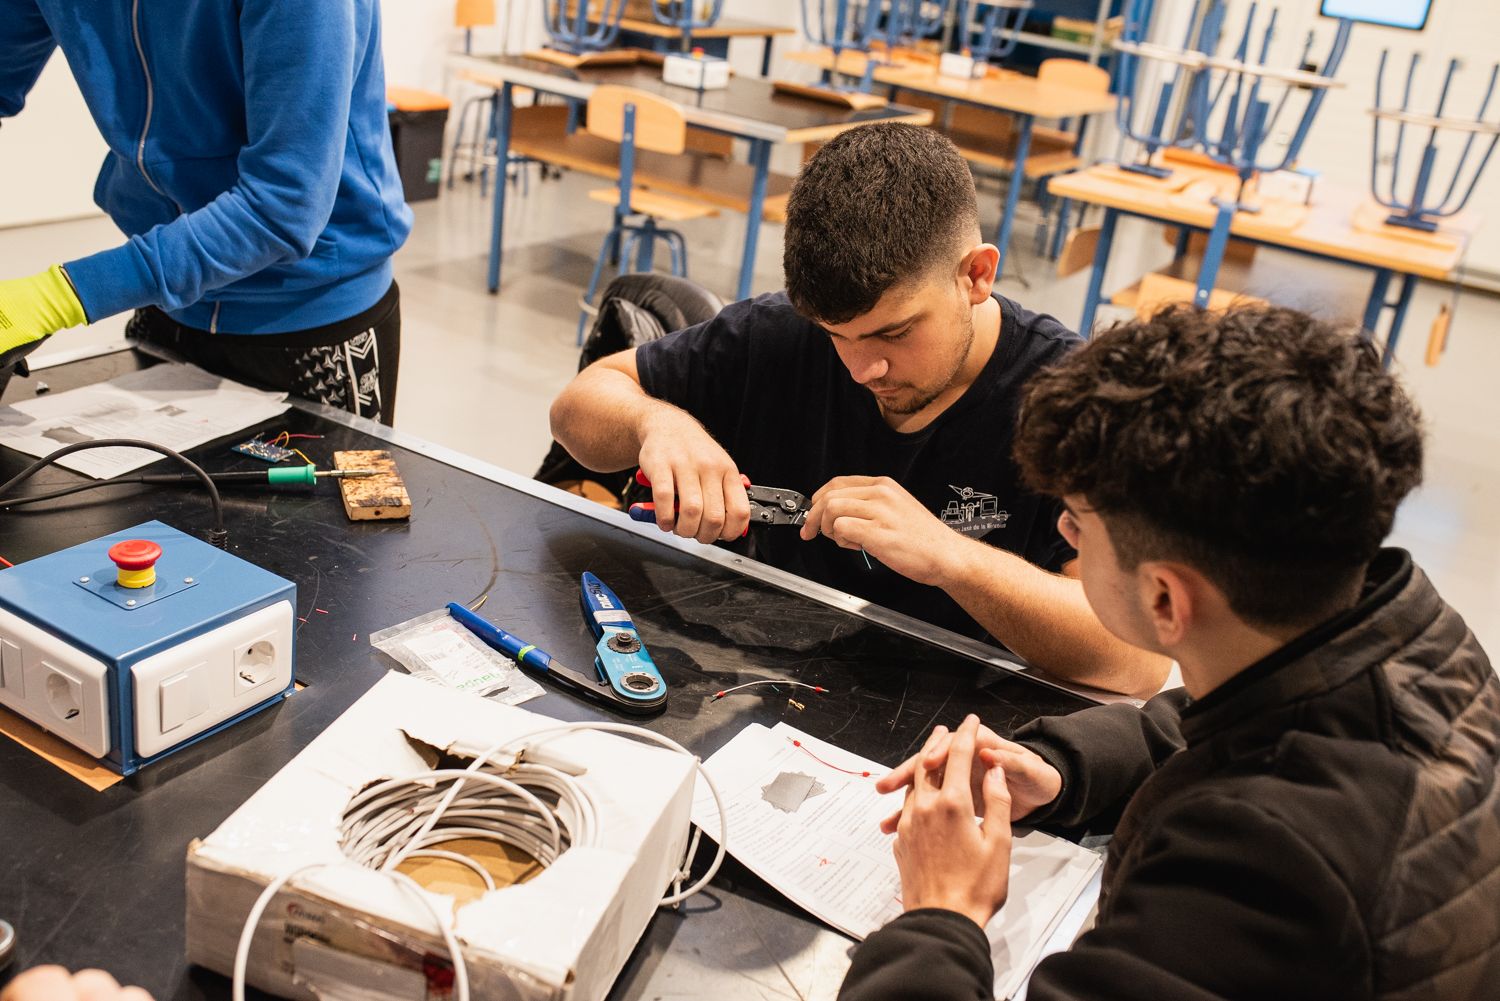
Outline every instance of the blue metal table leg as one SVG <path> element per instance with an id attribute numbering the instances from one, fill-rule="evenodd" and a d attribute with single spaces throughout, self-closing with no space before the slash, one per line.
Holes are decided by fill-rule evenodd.
<path id="1" fill-rule="evenodd" d="M 760 73 L 763 78 L 769 77 L 772 55 L 772 51 L 774 36 L 767 33 L 763 39 L 763 47 Z"/>
<path id="2" fill-rule="evenodd" d="M 1397 302 L 1382 354 L 1382 366 L 1388 368 L 1393 358 L 1402 328 L 1417 282 L 1417 276 L 1407 274 L 1402 276 L 1401 284 Z"/>
<path id="3" fill-rule="evenodd" d="M 1392 275 L 1389 269 L 1376 269 L 1362 321 L 1363 332 L 1366 337 L 1373 339 L 1378 329 L 1380 318 L 1386 306 L 1386 300 Z"/>
<path id="4" fill-rule="evenodd" d="M 737 299 L 749 298 L 752 288 L 759 233 L 762 224 L 765 199 L 768 181 L 771 146 L 769 141 L 762 139 L 751 139 L 748 157 L 754 170 L 751 194 L 746 221 L 746 232 L 737 292 Z"/>
<path id="5" fill-rule="evenodd" d="M 1183 259 L 1189 253 L 1190 242 L 1192 230 L 1185 226 L 1179 226 L 1174 245 L 1174 261 Z"/>
<path id="6" fill-rule="evenodd" d="M 505 204 L 507 191 L 502 172 L 500 181 L 494 188 L 492 226 L 488 267 L 488 289 L 493 294 L 499 292 Z M 500 90 L 497 109 L 496 138 L 497 164 L 508 164 L 512 122 L 513 84 L 506 82 Z"/>
<path id="7" fill-rule="evenodd" d="M 1014 165 L 995 241 L 999 254 L 995 278 L 997 282 L 1003 271 L 1015 215 L 1025 178 L 1025 166 L 1031 140 L 1034 117 L 1026 114 L 1017 115 L 1018 123 L 1018 134 L 1014 157 Z"/>
<path id="8" fill-rule="evenodd" d="M 1060 255 L 1070 230 L 1069 217 L 1073 202 L 1068 198 L 1061 198 L 1059 204 L 1055 228 L 1050 246 L 1048 250 L 1048 259 L 1056 261 Z"/>
<path id="9" fill-rule="evenodd" d="M 1210 232 L 1200 267 L 1194 303 L 1200 308 L 1207 308 L 1227 246 L 1236 206 L 1232 204 L 1220 204 L 1213 228 Z"/>
<path id="10" fill-rule="evenodd" d="M 1107 267 L 1119 214 L 1117 209 L 1106 207 L 1098 239 L 1082 316 L 1078 333 L 1087 339 L 1091 336 L 1097 308 L 1099 304 L 1105 272 Z"/>
<path id="11" fill-rule="evenodd" d="M 489 142 L 497 125 L 497 115 L 499 99 L 498 93 L 492 93 L 490 118 L 488 123 L 479 130 L 480 194 L 482 198 L 487 196 L 489 180 L 489 167 L 485 157 Z M 506 162 L 503 158 L 497 161 L 497 174 L 500 183 L 504 183 Z"/>

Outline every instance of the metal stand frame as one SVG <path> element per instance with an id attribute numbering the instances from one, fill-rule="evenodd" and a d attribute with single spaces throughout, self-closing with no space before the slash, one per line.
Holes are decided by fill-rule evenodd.
<path id="1" fill-rule="evenodd" d="M 692 49 L 692 33 L 696 30 L 716 25 L 722 13 L 724 0 L 713 0 L 703 17 L 695 16 L 694 0 L 653 0 L 653 14 L 658 23 L 677 28 L 682 32 L 681 51 L 689 53 Z"/>
<path id="2" fill-rule="evenodd" d="M 551 47 L 575 55 L 583 55 L 611 48 L 617 40 L 627 0 L 602 0 L 596 5 L 587 0 L 541 0 L 543 11 L 543 25 L 550 39 Z M 571 4 L 573 9 L 570 17 L 568 8 Z"/>
<path id="3" fill-rule="evenodd" d="M 1386 223 L 1427 232 L 1436 231 L 1440 220 L 1460 213 L 1469 201 L 1500 139 L 1500 125 L 1483 121 L 1500 77 L 1500 63 L 1493 65 L 1486 90 L 1473 120 L 1443 115 L 1460 60 L 1450 59 L 1434 112 L 1427 116 L 1410 110 L 1412 88 L 1421 54 L 1412 53 L 1399 109 L 1384 105 L 1384 77 L 1389 52 L 1388 48 L 1381 53 L 1376 76 L 1375 104 L 1368 112 L 1374 117 L 1371 168 L 1371 192 L 1377 203 L 1392 211 Z M 1467 133 L 1459 158 L 1441 198 L 1429 199 L 1437 161 L 1439 133 L 1447 131 Z M 1402 155 L 1408 125 L 1416 130 L 1427 129 L 1427 137 L 1407 196 L 1398 196 Z M 1397 123 L 1388 181 L 1382 189 L 1382 122 Z M 1489 140 L 1465 186 L 1461 181 L 1478 137 L 1489 136 Z"/>
<path id="4" fill-rule="evenodd" d="M 1180 49 L 1148 43 L 1151 0 L 1129 0 L 1122 37 L 1115 42 L 1114 86 L 1119 95 L 1116 117 L 1121 146 L 1117 159 L 1122 169 L 1156 178 L 1170 177 L 1171 169 L 1151 163 L 1158 150 L 1171 147 L 1188 148 L 1201 143 L 1209 109 L 1208 79 L 1203 70 L 1210 54 L 1216 50 L 1223 27 L 1224 7 L 1220 0 L 1197 0 Z M 1145 115 L 1145 124 L 1137 125 L 1138 111 L 1136 95 L 1140 70 L 1146 63 L 1159 63 L 1168 68 L 1152 105 Z M 1132 140 L 1140 149 L 1139 159 L 1128 162 L 1124 155 L 1124 143 Z"/>
<path id="5" fill-rule="evenodd" d="M 967 52 L 978 64 L 1006 59 L 1021 41 L 1020 34 L 1034 5 L 1033 0 L 958 0 L 955 17 L 956 43 L 960 52 Z M 970 19 L 971 2 L 975 8 L 985 8 L 976 18 Z"/>

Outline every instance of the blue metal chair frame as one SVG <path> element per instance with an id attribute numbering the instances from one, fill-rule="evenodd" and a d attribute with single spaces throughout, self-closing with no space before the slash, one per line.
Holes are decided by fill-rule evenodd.
<path id="1" fill-rule="evenodd" d="M 1384 78 L 1389 49 L 1381 51 L 1376 78 L 1371 170 L 1371 192 L 1377 203 L 1392 211 L 1386 223 L 1429 232 L 1435 231 L 1439 221 L 1464 210 L 1500 139 L 1500 123 L 1491 126 L 1483 120 L 1500 78 L 1500 64 L 1493 65 L 1487 87 L 1473 121 L 1442 117 L 1460 60 L 1450 60 L 1433 115 L 1420 117 L 1413 123 L 1410 108 L 1412 87 L 1420 59 L 1419 53 L 1413 52 L 1399 110 L 1394 111 L 1383 106 Z M 1428 196 L 1436 165 L 1439 132 L 1461 128 L 1468 133 L 1452 175 L 1442 197 L 1432 202 Z M 1396 193 L 1407 124 L 1429 129 L 1409 195 L 1403 198 Z M 1388 185 L 1381 189 L 1382 120 L 1392 117 L 1397 124 Z M 1487 132 L 1491 137 L 1465 187 L 1460 183 L 1478 137 Z"/>
<path id="2" fill-rule="evenodd" d="M 658 23 L 680 29 L 682 33 L 682 51 L 687 52 L 692 50 L 692 31 L 716 25 L 722 13 L 724 0 L 713 0 L 702 18 L 695 16 L 694 0 L 653 0 L 653 14 Z"/>
<path id="3" fill-rule="evenodd" d="M 1235 199 L 1220 199 L 1214 226 L 1210 231 L 1194 301 L 1201 308 L 1208 303 L 1229 237 L 1235 212 L 1257 210 L 1243 200 L 1247 184 L 1256 173 L 1284 170 L 1299 154 L 1346 51 L 1352 22 L 1340 18 L 1328 51 L 1317 73 L 1277 74 L 1266 69 L 1278 13 L 1273 7 L 1254 62 L 1248 60 L 1255 35 L 1258 3 L 1250 3 L 1240 41 L 1231 60 L 1208 59 L 1208 73 L 1224 72 L 1198 126 L 1207 134 L 1210 120 L 1222 101 L 1224 108 L 1217 135 L 1204 139 L 1203 152 L 1236 171 L 1241 182 Z M 1310 90 L 1300 118 L 1280 157 L 1261 160 L 1262 146 L 1277 124 L 1292 89 L 1305 85 Z M 1267 79 L 1277 78 L 1284 89 L 1275 106 L 1262 96 Z M 1313 39 L 1311 31 L 1303 48 L 1303 59 L 1311 50 Z"/>
<path id="4" fill-rule="evenodd" d="M 606 260 L 618 252 L 621 275 L 632 271 L 647 272 L 653 271 L 656 240 L 664 240 L 669 251 L 671 275 L 687 277 L 687 253 L 685 240 L 680 232 L 658 227 L 654 218 L 644 213 L 642 223 L 631 223 L 631 196 L 634 186 L 636 105 L 627 102 L 624 106 L 618 189 L 619 195 L 612 226 L 602 242 L 583 301 L 586 307 L 591 307 L 600 281 Z M 582 344 L 590 309 L 581 309 L 576 342 Z"/>
<path id="5" fill-rule="evenodd" d="M 940 33 L 945 23 L 948 9 L 948 0 L 875 0 L 871 1 L 868 10 L 874 12 L 866 43 L 879 42 L 885 45 L 888 51 Z M 930 8 L 932 12 L 924 15 L 923 8 Z"/>
<path id="6" fill-rule="evenodd" d="M 602 0 L 596 8 L 587 0 L 572 0 L 575 9 L 570 19 L 568 12 L 568 0 L 541 0 L 543 8 L 543 23 L 553 47 L 577 56 L 605 50 L 615 45 L 627 0 Z"/>
<path id="7" fill-rule="evenodd" d="M 1209 115 L 1208 78 L 1201 68 L 1203 59 L 1190 59 L 1174 66 L 1158 90 L 1155 103 L 1148 113 L 1149 126 L 1137 127 L 1137 76 L 1143 60 L 1148 58 L 1135 49 L 1149 36 L 1149 12 L 1154 6 L 1150 0 L 1130 0 L 1114 67 L 1114 88 L 1120 96 L 1116 114 L 1122 145 L 1127 138 L 1141 146 L 1141 157 L 1133 163 L 1119 157 L 1121 169 L 1160 178 L 1168 177 L 1172 170 L 1150 163 L 1156 152 L 1164 148 L 1191 148 L 1203 140 L 1202 128 Z M 1216 50 L 1223 28 L 1224 6 L 1221 0 L 1197 0 L 1181 46 L 1182 53 L 1204 57 Z M 1186 92 L 1181 113 L 1174 116 L 1172 110 L 1180 87 Z"/>
<path id="8" fill-rule="evenodd" d="M 862 21 L 855 23 L 850 16 L 851 0 L 801 0 L 801 6 L 804 35 L 810 43 L 829 49 L 832 55 L 831 67 L 822 72 L 821 79 L 823 86 L 836 90 L 856 90 L 867 93 L 871 91 L 876 62 L 869 57 L 871 41 L 876 37 L 876 25 L 881 10 L 879 2 L 867 4 Z M 843 52 L 859 52 L 867 57 L 863 76 L 853 88 L 845 88 L 839 83 L 840 75 L 834 71 Z M 812 2 L 816 3 L 816 18 L 812 12 Z"/>
<path id="9" fill-rule="evenodd" d="M 1020 33 L 1033 6 L 1032 0 L 999 0 L 995 2 L 972 0 L 974 7 L 981 11 L 972 21 L 970 11 L 971 0 L 958 0 L 956 16 L 957 43 L 960 52 L 968 52 L 978 64 L 1006 59 L 1014 50 L 1020 41 Z"/>

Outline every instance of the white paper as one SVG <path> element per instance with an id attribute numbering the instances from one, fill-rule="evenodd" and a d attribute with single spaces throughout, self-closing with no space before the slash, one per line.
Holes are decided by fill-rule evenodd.
<path id="1" fill-rule="evenodd" d="M 887 769 L 803 733 L 783 723 L 771 730 L 753 723 L 705 762 L 728 811 L 729 850 L 739 861 L 811 914 L 855 939 L 863 939 L 902 912 L 899 874 L 891 848 L 892 837 L 879 833 L 879 820 L 900 810 L 904 794 L 878 795 L 873 784 Z M 986 929 L 996 968 L 995 997 L 1009 998 L 1020 988 L 1055 931 L 1101 864 L 1097 854 L 1042 832 L 1016 830 L 1008 902 Z M 700 780 L 695 797 L 693 819 L 711 837 L 721 830 L 712 796 Z"/>
<path id="2" fill-rule="evenodd" d="M 65 445 L 78 442 L 121 437 L 144 439 L 179 452 L 268 420 L 289 409 L 284 394 L 256 390 L 210 374 L 189 364 L 161 364 L 121 376 L 108 382 L 40 397 L 0 409 L 0 443 L 32 456 L 42 457 Z M 161 458 L 160 454 L 139 449 L 108 448 L 84 450 L 62 458 L 57 464 L 97 479 L 129 473 Z"/>

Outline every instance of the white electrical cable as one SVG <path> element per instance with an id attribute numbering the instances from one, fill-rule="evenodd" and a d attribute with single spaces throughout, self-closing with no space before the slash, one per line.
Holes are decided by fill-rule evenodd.
<path id="1" fill-rule="evenodd" d="M 464 769 L 439 769 L 378 783 L 357 793 L 344 812 L 341 846 L 349 859 L 388 876 L 417 897 L 436 922 L 454 967 L 456 1001 L 469 1001 L 467 967 L 455 934 L 419 885 L 395 867 L 412 857 L 442 858 L 476 870 L 489 890 L 496 889 L 490 875 L 476 860 L 435 846 L 461 839 L 482 839 L 519 849 L 546 868 L 570 847 L 598 844 L 598 808 L 586 786 L 560 769 L 524 757 L 536 743 L 566 733 L 589 730 L 621 734 L 642 739 L 693 757 L 696 769 L 712 795 L 721 820 L 717 854 L 703 876 L 684 890 L 681 885 L 688 879 L 703 831 L 695 825 L 681 866 L 671 881 L 672 892 L 658 906 L 675 906 L 702 890 L 717 874 L 727 853 L 727 816 L 720 793 L 700 760 L 675 741 L 635 725 L 606 722 L 584 722 L 553 726 L 508 739 L 485 750 Z M 301 867 L 270 882 L 252 907 L 237 946 L 233 975 L 233 1000 L 244 1001 L 245 978 L 254 931 L 274 895 L 298 875 L 337 864 L 323 863 Z"/>

